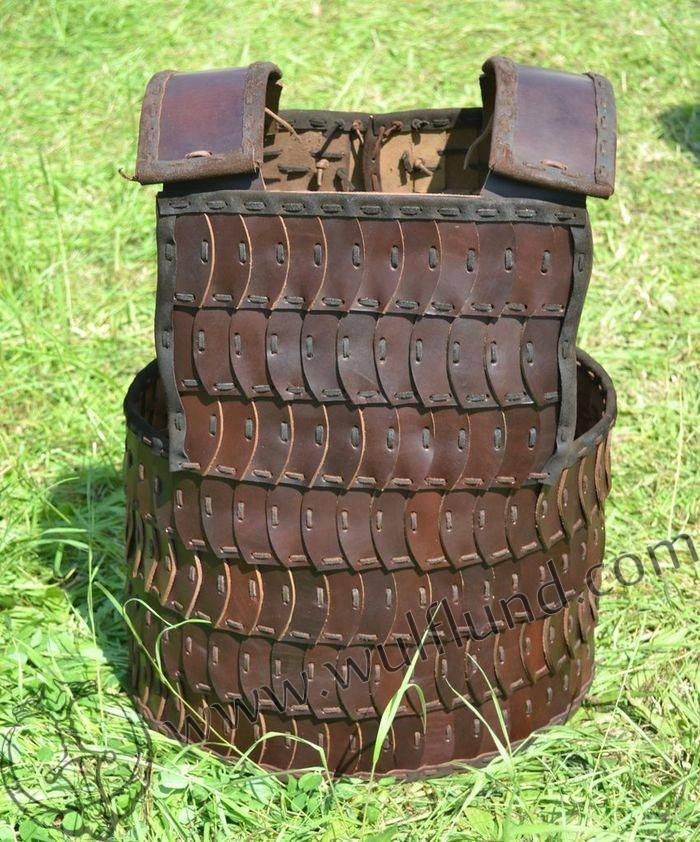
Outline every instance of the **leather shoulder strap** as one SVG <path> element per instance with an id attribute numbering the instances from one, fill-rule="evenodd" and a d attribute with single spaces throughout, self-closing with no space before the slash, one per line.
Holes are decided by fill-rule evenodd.
<path id="1" fill-rule="evenodd" d="M 616 121 L 614 95 L 608 79 L 592 73 L 577 75 L 521 65 L 502 57 L 492 57 L 484 64 L 481 85 L 484 107 L 484 128 L 490 128 L 489 170 L 500 176 L 545 187 L 605 198 L 612 194 L 614 187 L 616 140 Z"/>
<path id="2" fill-rule="evenodd" d="M 156 74 L 148 84 L 142 106 L 136 175 L 140 183 L 163 183 L 256 172 L 261 165 L 266 107 L 277 112 L 281 87 L 278 83 L 282 73 L 273 63 L 259 62 L 244 68 L 187 73 L 167 71 Z"/>

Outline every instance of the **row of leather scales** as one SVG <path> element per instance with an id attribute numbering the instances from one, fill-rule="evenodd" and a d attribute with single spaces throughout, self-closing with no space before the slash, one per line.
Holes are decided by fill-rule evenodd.
<path id="1" fill-rule="evenodd" d="M 562 474 L 556 486 L 526 486 L 510 491 L 470 491 L 402 493 L 397 491 L 378 494 L 352 490 L 341 494 L 331 489 L 302 490 L 281 486 L 270 488 L 252 483 L 179 475 L 171 486 L 166 465 L 160 459 L 153 465 L 137 464 L 130 452 L 129 495 L 143 511 L 155 511 L 162 529 L 177 536 L 186 550 L 207 549 L 216 557 L 241 558 L 253 566 L 312 567 L 318 571 L 361 570 L 381 567 L 391 570 L 414 566 L 424 571 L 450 567 L 456 570 L 480 562 L 493 565 L 509 558 L 518 559 L 542 547 L 546 549 L 565 536 L 570 537 L 586 523 L 594 522 L 607 494 L 606 447 L 603 443 Z M 135 528 L 131 519 L 128 525 L 132 535 Z"/>
<path id="2" fill-rule="evenodd" d="M 274 711 L 286 697 L 288 714 L 295 717 L 310 716 L 331 721 L 379 718 L 400 685 L 407 664 L 416 652 L 416 645 L 375 647 L 352 646 L 342 649 L 326 646 L 305 647 L 291 643 L 254 638 L 240 638 L 196 623 L 164 630 L 157 613 L 145 612 L 139 615 L 137 631 L 155 663 L 157 651 L 166 676 L 185 685 L 190 694 L 201 694 L 213 701 L 244 704 L 248 710 Z M 493 697 L 508 699 L 523 687 L 531 687 L 546 675 L 556 675 L 579 651 L 581 644 L 592 645 L 596 608 L 588 592 L 576 595 L 561 610 L 543 619 L 523 623 L 479 640 L 426 642 L 421 646 L 412 681 L 421 691 L 410 691 L 397 707 L 397 716 L 419 714 L 423 703 L 427 711 L 458 709 L 466 698 L 472 705 L 482 705 Z"/>

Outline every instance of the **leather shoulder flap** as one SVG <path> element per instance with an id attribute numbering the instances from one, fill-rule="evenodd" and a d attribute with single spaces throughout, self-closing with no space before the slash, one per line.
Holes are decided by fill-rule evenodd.
<path id="1" fill-rule="evenodd" d="M 488 167 L 495 173 L 518 181 L 605 198 L 612 194 L 614 187 L 616 143 L 616 121 L 614 96 L 609 80 L 596 74 L 579 75 L 524 66 L 502 57 L 492 57 L 484 64 L 481 85 L 484 104 L 484 125 L 491 123 L 491 142 Z"/>
<path id="2" fill-rule="evenodd" d="M 143 184 L 190 180 L 255 172 L 261 165 L 262 157 L 265 109 L 278 110 L 281 71 L 272 63 L 258 62 L 244 68 L 187 73 L 167 71 L 156 74 L 148 84 L 142 105 L 136 173 L 137 180 Z"/>

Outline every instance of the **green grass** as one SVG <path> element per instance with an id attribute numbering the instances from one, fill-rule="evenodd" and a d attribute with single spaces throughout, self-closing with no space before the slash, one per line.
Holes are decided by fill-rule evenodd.
<path id="1" fill-rule="evenodd" d="M 0 840 L 60 838 L 62 830 L 41 831 L 46 819 L 69 832 L 80 819 L 61 813 L 64 795 L 49 770 L 60 749 L 61 722 L 72 692 L 80 732 L 91 745 L 116 748 L 115 776 L 135 750 L 121 686 L 126 670 L 126 630 L 108 595 L 121 596 L 122 582 L 121 398 L 133 373 L 151 358 L 155 271 L 153 191 L 122 181 L 116 169 L 133 167 L 140 98 L 149 75 L 162 68 L 193 69 L 271 59 L 284 69 L 288 107 L 389 108 L 478 103 L 479 64 L 491 54 L 609 76 L 617 92 L 619 111 L 618 189 L 611 202 L 590 202 L 596 245 L 596 263 L 579 342 L 608 368 L 616 383 L 621 411 L 613 443 L 614 487 L 608 506 L 608 560 L 627 550 L 644 557 L 647 544 L 685 529 L 697 540 L 700 292 L 698 286 L 698 31 L 697 8 L 690 2 L 451 2 L 385 0 L 381 3 L 193 0 L 179 3 L 0 0 L 0 481 L 2 488 L 0 519 L 0 733 L 17 738 L 2 744 L 4 773 L 23 770 L 25 789 L 45 807 L 27 801 L 22 808 L 0 788 Z M 154 736 L 152 780 L 132 815 L 111 833 L 117 839 L 223 839 L 608 840 L 700 838 L 699 568 L 685 554 L 680 570 L 645 577 L 637 587 L 617 587 L 602 601 L 596 681 L 585 705 L 569 725 L 549 730 L 529 749 L 481 770 L 409 785 L 389 781 L 329 783 L 316 774 L 289 785 Z M 95 769 L 90 765 L 84 789 L 95 794 Z"/>

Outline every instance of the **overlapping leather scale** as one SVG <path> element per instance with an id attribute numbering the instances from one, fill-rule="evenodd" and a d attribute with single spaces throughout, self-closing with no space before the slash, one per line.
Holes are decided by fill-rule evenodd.
<path id="1" fill-rule="evenodd" d="M 167 357 L 179 393 L 186 430 L 187 463 L 201 472 L 295 484 L 321 484 L 325 474 L 344 487 L 382 481 L 362 466 L 362 457 L 405 463 L 396 447 L 413 452 L 413 433 L 428 439 L 426 456 L 411 467 L 418 476 L 388 475 L 385 482 L 449 482 L 451 478 L 430 470 L 431 440 L 437 438 L 451 447 L 463 470 L 453 483 L 512 483 L 539 471 L 554 450 L 559 401 L 558 342 L 572 292 L 574 247 L 568 226 L 543 224 L 260 217 L 231 214 L 185 214 L 176 218 L 172 242 L 161 243 L 174 267 L 172 312 L 173 354 Z M 470 441 L 488 441 L 494 451 L 487 465 L 467 460 Z M 322 453 L 340 454 L 343 447 L 351 458 L 343 474 L 323 469 Z M 278 457 L 276 462 L 260 465 L 256 447 Z M 377 455 L 367 450 L 367 442 L 391 452 Z M 507 458 L 506 443 L 518 460 L 517 471 Z M 320 436 L 333 438 L 329 447 L 317 442 Z"/>
<path id="2" fill-rule="evenodd" d="M 329 766 L 339 774 L 368 774 L 379 720 L 425 634 L 413 676 L 428 710 L 427 731 L 423 727 L 419 691 L 411 690 L 402 701 L 376 770 L 409 776 L 445 771 L 462 761 L 479 762 L 497 750 L 490 729 L 515 743 L 542 725 L 564 719 L 580 701 L 591 678 L 596 607 L 594 588 L 604 549 L 603 504 L 609 488 L 608 423 L 593 440 L 584 436 L 605 414 L 607 397 L 599 374 L 583 360 L 579 365 L 579 402 L 582 418 L 577 459 L 552 486 L 530 481 L 513 488 L 458 487 L 457 482 L 415 490 L 389 487 L 387 463 L 375 456 L 373 474 L 385 477 L 381 487 L 284 484 L 273 478 L 249 478 L 169 472 L 163 396 L 154 363 L 138 377 L 127 398 L 127 551 L 129 566 L 128 610 L 135 627 L 132 678 L 143 713 L 166 733 L 203 744 L 229 758 L 252 747 L 251 757 L 271 769 L 296 769 L 319 763 L 319 755 L 297 736 L 324 750 Z M 448 453 L 440 457 L 448 468 L 453 461 Z M 288 735 L 264 739 L 272 731 Z"/>
<path id="3" fill-rule="evenodd" d="M 314 745 L 324 751 L 329 767 L 340 774 L 366 774 L 371 771 L 373 750 L 381 712 L 402 681 L 399 668 L 414 651 L 353 647 L 340 651 L 318 646 L 303 650 L 290 644 L 241 639 L 197 625 L 167 630 L 155 614 L 141 612 L 136 618 L 144 649 L 135 644 L 132 656 L 132 680 L 141 711 L 166 734 L 200 743 L 230 759 L 251 749 L 250 758 L 271 769 L 286 770 L 318 765 L 320 756 Z M 563 610 L 541 621 L 526 623 L 476 642 L 425 643 L 413 676 L 417 689 L 409 690 L 397 712 L 375 771 L 407 776 L 445 771 L 468 759 L 471 763 L 485 760 L 497 751 L 494 735 L 502 743 L 519 742 L 537 728 L 562 720 L 580 703 L 592 677 L 595 601 L 587 594 L 571 600 Z M 425 725 L 422 716 L 423 702 L 428 710 Z M 279 735 L 265 739 L 271 731 Z"/>

